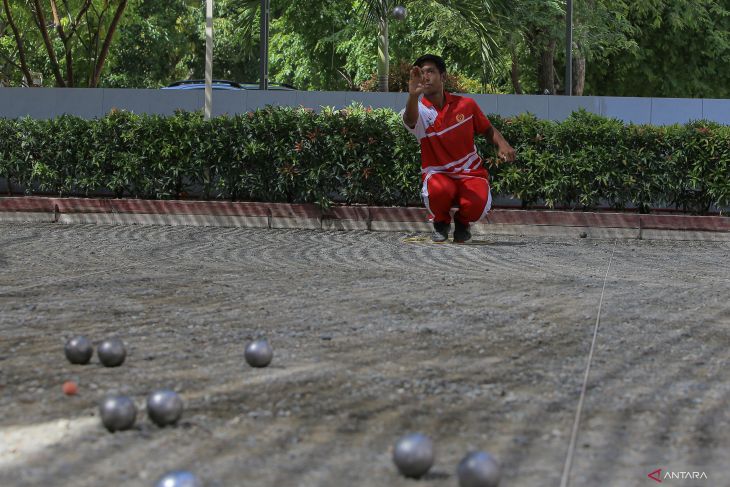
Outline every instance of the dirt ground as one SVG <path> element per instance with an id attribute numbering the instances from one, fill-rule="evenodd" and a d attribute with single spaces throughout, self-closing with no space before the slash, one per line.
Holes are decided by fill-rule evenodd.
<path id="1" fill-rule="evenodd" d="M 633 241 L 486 236 L 486 245 L 404 243 L 405 234 L 179 227 L 34 224 L 0 224 L 0 486 L 151 486 L 166 470 L 182 468 L 195 472 L 208 486 L 305 487 L 457 486 L 456 465 L 469 450 L 484 448 L 502 461 L 502 486 L 559 486 L 609 258 L 615 252 L 606 284 L 602 315 L 570 485 L 655 486 L 646 474 L 656 469 L 704 472 L 709 480 L 665 480 L 664 485 L 729 485 L 727 461 L 730 456 L 730 243 Z M 438 456 L 430 475 L 418 481 L 398 477 L 389 449 L 399 436 L 416 430 L 432 437 Z M 128 358 L 120 368 L 103 368 L 95 356 L 87 366 L 69 365 L 63 354 L 64 340 L 78 333 L 96 342 L 117 335 L 128 345 Z M 141 408 L 135 429 L 111 435 L 101 426 L 96 405 L 106 394 L 130 394 Z M 185 403 L 184 417 L 176 427 L 153 427 L 142 410 L 146 394 L 161 386 L 179 391 Z M 251 369 L 242 358 L 248 339 L 267 336 L 275 350 L 274 362 L 267 369 Z M 60 388 L 65 379 L 79 382 L 79 395 L 64 397 Z"/>

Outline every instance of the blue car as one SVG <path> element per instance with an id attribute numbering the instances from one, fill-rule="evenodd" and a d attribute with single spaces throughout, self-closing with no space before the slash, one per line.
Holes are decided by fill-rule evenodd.
<path id="1" fill-rule="evenodd" d="M 212 80 L 212 89 L 217 90 L 259 90 L 259 83 L 241 83 L 225 80 Z M 175 82 L 161 89 L 176 90 L 200 90 L 205 89 L 205 80 L 185 80 Z M 295 91 L 295 88 L 286 84 L 269 84 L 268 89 L 271 90 Z"/>

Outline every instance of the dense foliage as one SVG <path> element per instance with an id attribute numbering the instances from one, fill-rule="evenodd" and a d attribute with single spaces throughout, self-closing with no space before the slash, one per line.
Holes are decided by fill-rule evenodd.
<path id="1" fill-rule="evenodd" d="M 472 92 L 527 93 L 562 93 L 565 88 L 565 0 L 271 0 L 270 80 L 293 85 L 300 89 L 327 90 L 373 89 L 373 79 L 383 61 L 378 56 L 378 25 L 365 20 L 377 5 L 405 4 L 409 13 L 405 21 L 388 20 L 390 64 L 394 69 L 428 51 L 443 55 L 462 86 Z M 37 0 L 0 0 L 0 84 L 21 86 L 25 70 L 42 76 L 44 86 L 96 86 L 95 71 L 100 71 L 99 87 L 160 87 L 179 79 L 204 76 L 204 1 L 78 0 L 41 2 Z M 728 98 L 730 89 L 730 6 L 727 0 L 574 0 L 574 94 L 596 95 Z M 214 77 L 247 82 L 258 81 L 259 43 L 259 0 L 215 0 Z M 48 26 L 44 35 L 37 20 L 39 7 Z M 114 14 L 122 6 L 120 22 L 112 29 Z M 107 58 L 101 59 L 106 38 L 110 40 Z M 23 46 L 25 62 L 20 59 L 19 38 Z M 50 10 L 55 3 L 59 12 L 55 17 Z M 391 91 L 404 88 L 396 82 Z"/>
<path id="2" fill-rule="evenodd" d="M 171 118 L 114 111 L 102 119 L 88 120 L 67 116 L 51 120 L 0 119 L 0 176 L 25 188 L 28 194 L 35 192 L 86 195 L 106 191 L 114 195 L 150 198 L 180 198 L 195 194 L 207 198 L 281 202 L 314 202 L 326 207 L 334 202 L 392 205 L 419 204 L 420 168 L 418 142 L 402 127 L 397 115 L 390 109 L 372 110 L 356 105 L 340 111 L 326 109 L 319 113 L 304 108 L 270 107 L 235 117 L 219 117 L 205 123 L 200 113 L 180 113 Z M 517 162 L 496 166 L 493 148 L 480 138 L 477 144 L 491 171 L 494 193 L 521 199 L 523 203 L 589 209 L 604 205 L 616 208 L 636 207 L 642 212 L 661 204 L 696 213 L 707 213 L 713 205 L 722 208 L 730 207 L 730 128 L 704 122 L 664 127 L 630 125 L 581 111 L 560 123 L 540 120 L 528 115 L 511 118 L 490 117 L 517 150 Z"/>

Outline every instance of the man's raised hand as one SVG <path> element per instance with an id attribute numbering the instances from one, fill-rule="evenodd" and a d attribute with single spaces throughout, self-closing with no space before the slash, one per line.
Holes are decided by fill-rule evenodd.
<path id="1" fill-rule="evenodd" d="M 411 95 L 420 96 L 423 92 L 424 88 L 422 83 L 423 79 L 421 68 L 417 66 L 413 66 L 410 72 L 409 85 L 409 94 Z"/>

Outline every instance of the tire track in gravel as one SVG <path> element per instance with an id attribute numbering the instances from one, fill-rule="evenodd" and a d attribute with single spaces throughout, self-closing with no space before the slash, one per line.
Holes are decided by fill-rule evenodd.
<path id="1" fill-rule="evenodd" d="M 400 236 L 390 235 L 385 236 L 368 232 L 331 232 L 296 230 L 270 230 L 266 238 L 245 238 L 252 235 L 252 231 L 242 230 L 228 237 L 236 238 L 235 242 L 219 242 L 222 248 L 217 253 L 205 256 L 210 260 L 227 260 L 233 264 L 245 260 L 250 264 L 276 268 L 281 267 L 283 262 L 300 270 L 321 266 L 351 269 L 353 270 L 379 268 L 391 269 L 398 268 L 409 268 L 427 265 L 436 270 L 449 270 L 455 268 L 466 268 L 473 266 L 475 256 L 479 257 L 475 246 L 452 246 L 448 249 L 439 248 L 444 246 L 419 246 L 400 243 Z M 513 264 L 507 261 L 494 258 L 488 262 L 493 266 L 517 271 L 530 264 L 524 262 Z"/>
<path id="2" fill-rule="evenodd" d="M 678 258 L 676 246 L 672 247 L 665 242 L 636 241 L 638 242 L 624 243 L 620 249 L 620 259 L 617 263 L 623 269 L 628 269 L 632 271 L 629 276 L 649 281 L 654 280 L 671 279 L 681 282 L 688 280 L 697 280 L 724 283 L 730 283 L 730 265 L 727 260 L 730 253 L 730 244 L 715 242 L 682 242 L 682 246 L 688 245 L 687 250 L 693 251 L 691 263 Z"/>
<path id="3" fill-rule="evenodd" d="M 78 252 L 63 253 L 64 259 L 58 259 L 58 264 L 67 271 L 71 270 L 71 274 L 63 275 L 63 273 L 54 278 L 46 278 L 41 282 L 36 282 L 38 278 L 33 278 L 18 286 L 14 286 L 7 289 L 0 288 L 0 298 L 4 295 L 12 296 L 23 291 L 60 284 L 95 276 L 122 271 L 128 271 L 141 267 L 151 267 L 162 262 L 172 263 L 170 261 L 182 262 L 180 254 L 175 252 L 189 243 L 165 239 L 167 243 L 161 247 L 158 241 L 148 239 L 144 241 L 155 245 L 148 248 L 127 249 L 122 253 L 126 259 L 122 264 L 112 260 L 112 268 L 110 268 L 105 252 L 97 256 L 98 267 L 90 267 L 86 266 L 80 269 L 71 266 L 75 264 L 81 266 L 81 262 L 87 262 L 88 259 Z M 191 260 L 196 254 L 201 255 L 208 249 L 214 248 L 218 243 L 214 240 L 208 239 L 208 242 L 196 242 L 196 246 L 188 253 Z M 145 255 L 146 260 L 129 262 L 131 256 Z M 98 242 L 88 242 L 86 246 L 102 245 Z M 124 241 L 124 234 L 115 236 L 115 238 Z M 49 263 L 45 262 L 39 265 L 47 269 Z M 160 255 L 155 259 L 149 258 L 156 255 Z M 77 260 L 72 259 L 77 256 Z"/>
<path id="4" fill-rule="evenodd" d="M 64 257 L 58 259 L 58 267 L 68 269 L 109 258 L 110 253 L 116 254 L 117 259 L 125 263 L 142 255 L 147 256 L 146 263 L 154 263 L 148 257 L 158 255 L 166 261 L 173 259 L 172 252 L 182 261 L 196 256 L 205 261 L 218 260 L 234 265 L 239 262 L 277 268 L 284 262 L 301 270 L 324 265 L 355 270 L 375 268 L 416 270 L 420 268 L 433 272 L 448 272 L 458 269 L 465 275 L 479 276 L 491 269 L 502 269 L 523 274 L 538 271 L 542 273 L 554 273 L 556 268 L 571 269 L 570 264 L 529 262 L 505 245 L 500 244 L 498 253 L 493 246 L 421 245 L 408 245 L 400 242 L 400 236 L 367 233 L 303 231 L 291 230 L 270 231 L 265 238 L 253 238 L 255 230 L 217 229 L 210 235 L 200 233 L 199 229 L 181 229 L 177 227 L 171 232 L 164 227 L 101 226 L 101 238 L 85 247 L 78 246 L 78 237 L 69 227 L 60 232 L 62 240 L 56 250 Z M 91 258 L 89 249 L 96 245 L 112 245 L 112 250 Z M 82 226 L 79 230 L 86 232 L 98 230 L 99 226 Z M 375 248 L 387 244 L 387 253 Z"/>
<path id="5" fill-rule="evenodd" d="M 24 275 L 29 275 L 36 279 L 42 275 L 46 277 L 51 273 L 55 275 L 73 273 L 78 273 L 84 270 L 91 272 L 98 271 L 99 267 L 90 267 L 90 263 L 106 268 L 111 264 L 119 265 L 129 263 L 119 252 L 119 248 L 125 245 L 123 238 L 118 235 L 118 229 L 111 227 L 103 227 L 96 229 L 97 233 L 93 232 L 94 226 L 81 226 L 77 228 L 48 224 L 46 228 L 50 233 L 45 237 L 46 242 L 35 252 L 21 252 L 15 255 L 12 267 L 23 271 Z M 102 246 L 111 246 L 110 251 L 96 253 L 95 249 Z M 110 230 L 115 230 L 115 238 L 111 239 L 106 237 Z M 41 272 L 30 272 L 35 268 L 43 269 Z M 5 276 L 0 278 L 0 282 L 9 280 Z M 91 233 L 94 238 L 85 238 Z"/>

